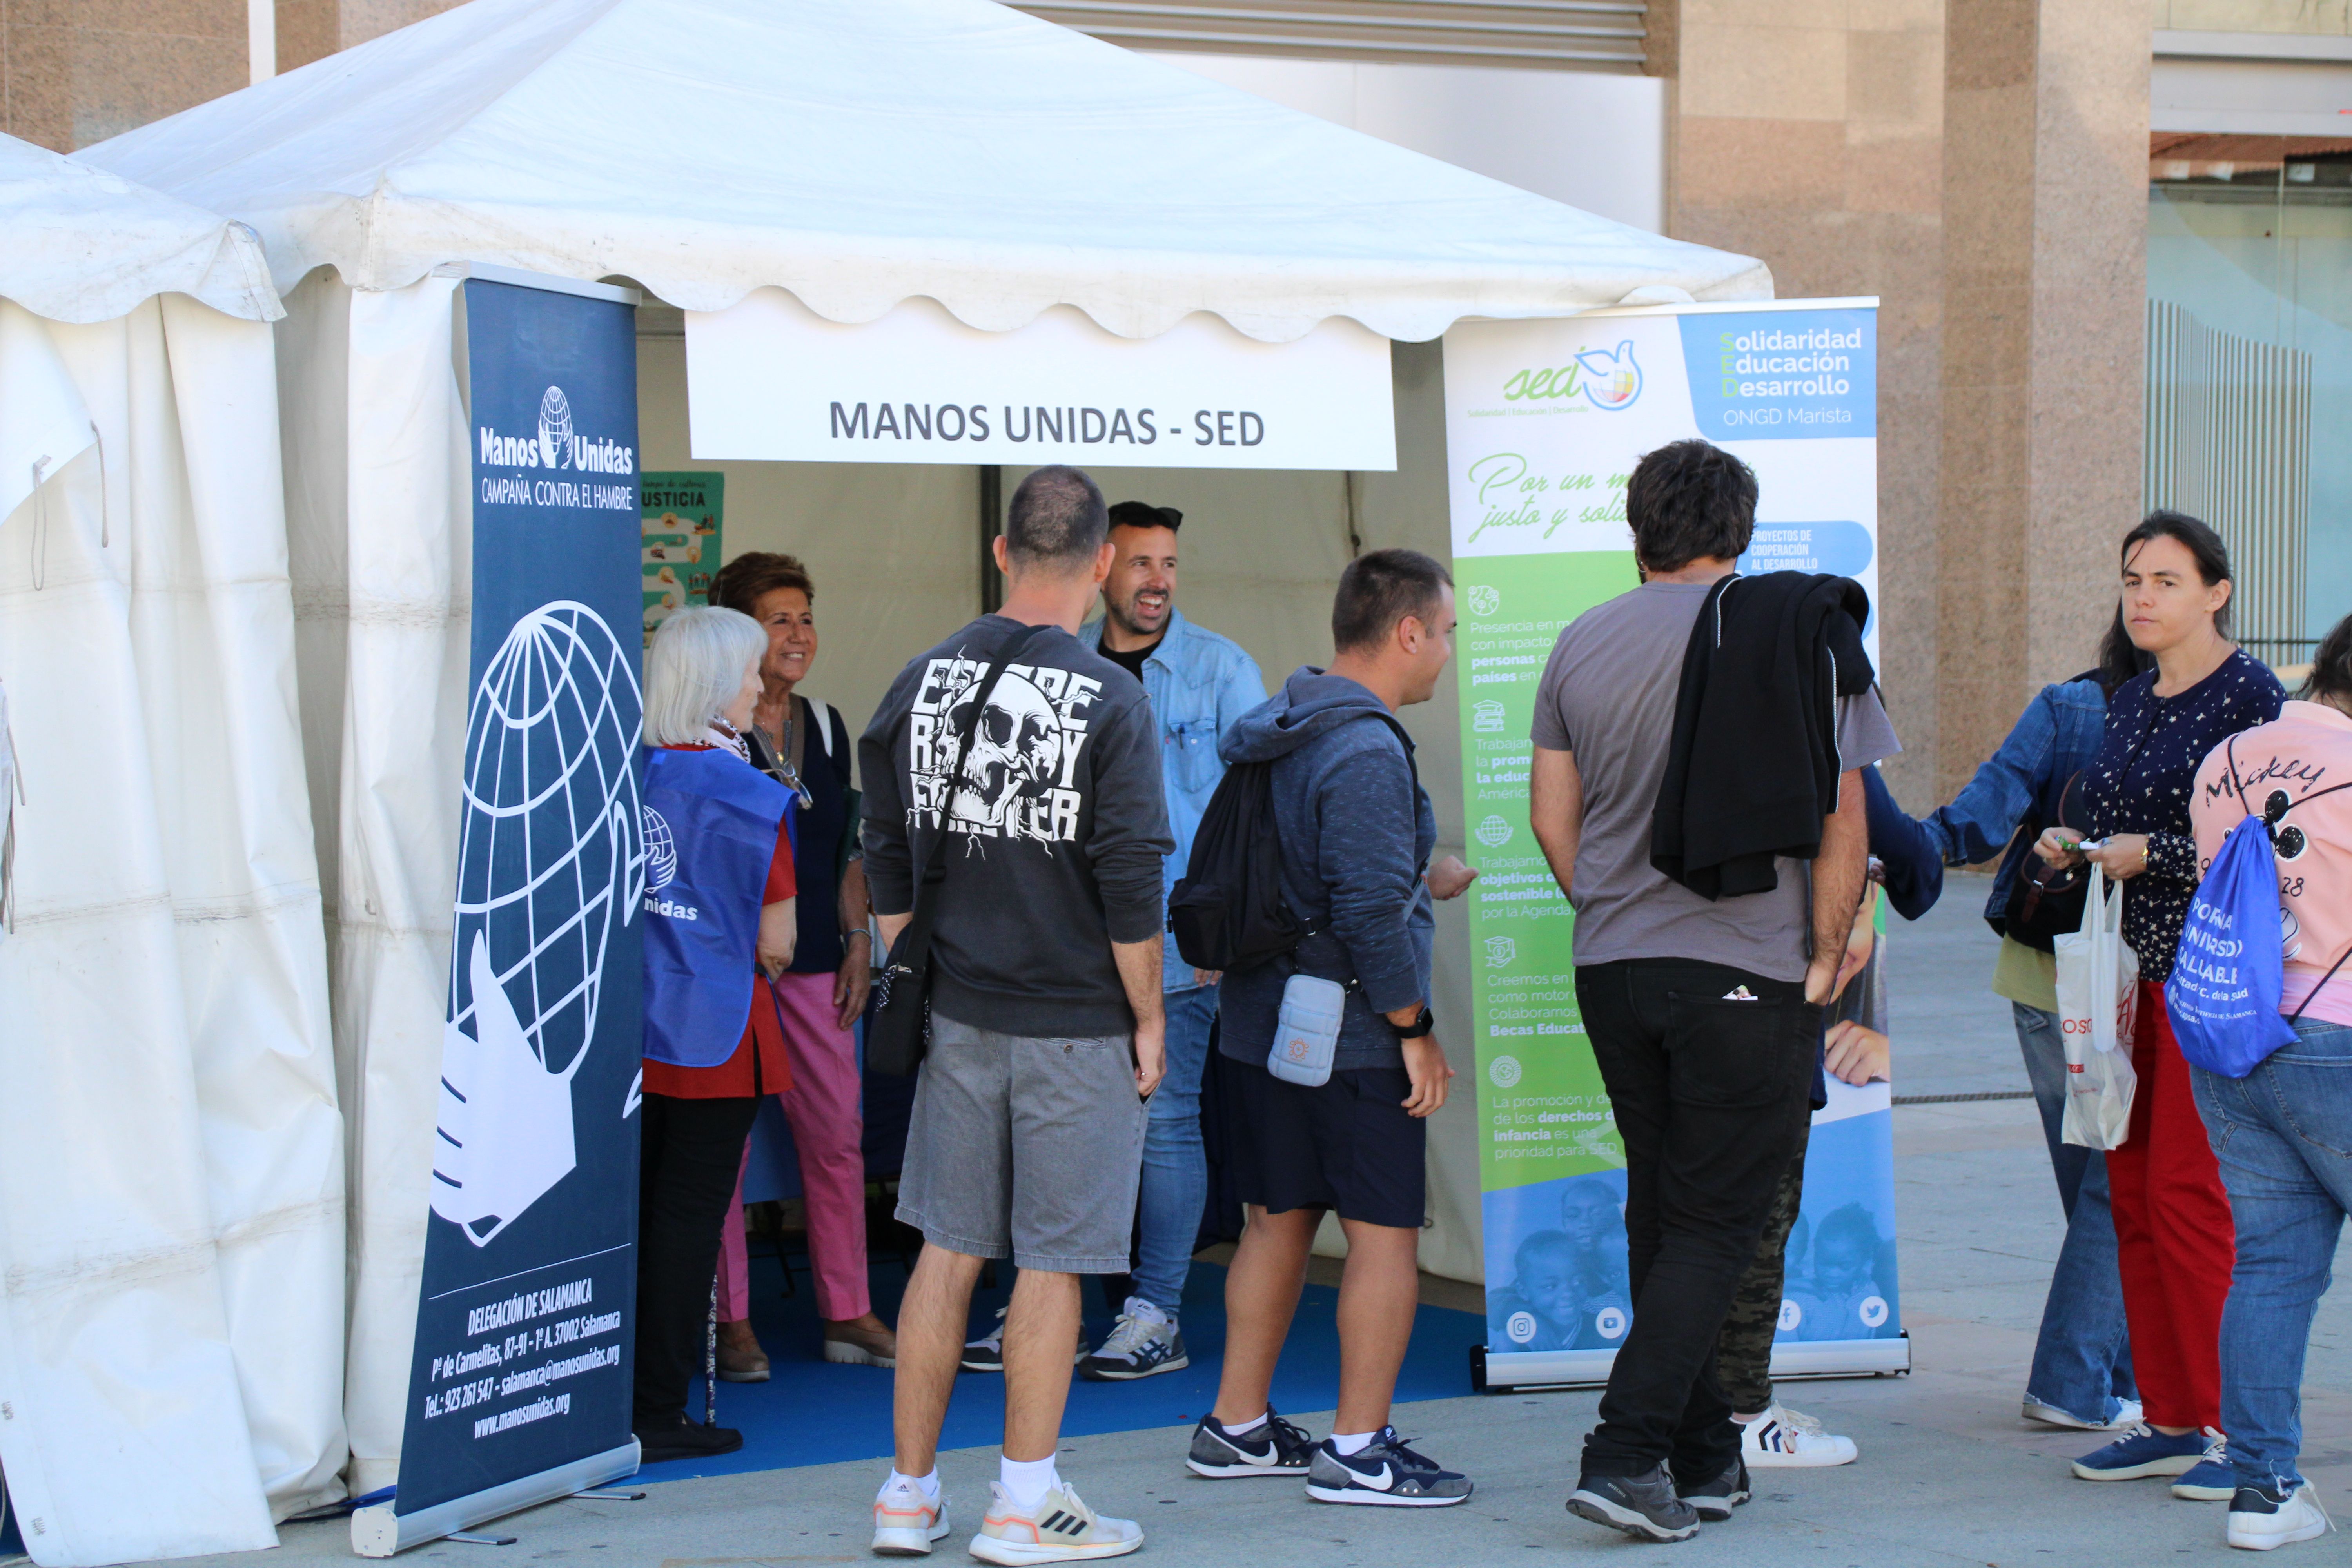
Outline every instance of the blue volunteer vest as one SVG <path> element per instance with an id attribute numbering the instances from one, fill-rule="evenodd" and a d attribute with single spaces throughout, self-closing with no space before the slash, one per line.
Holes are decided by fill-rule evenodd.
<path id="1" fill-rule="evenodd" d="M 647 748 L 644 791 L 647 880 L 644 904 L 644 1057 L 654 1061 L 687 1068 L 709 1068 L 726 1063 L 740 1044 L 756 985 L 756 947 L 762 898 L 780 826 L 793 798 L 790 790 L 726 752 Z"/>

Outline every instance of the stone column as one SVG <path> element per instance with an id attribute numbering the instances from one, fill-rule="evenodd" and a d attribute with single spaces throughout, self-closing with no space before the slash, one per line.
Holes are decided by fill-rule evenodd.
<path id="1" fill-rule="evenodd" d="M 1879 441 L 1883 687 L 1906 752 L 1887 772 L 1907 798 L 1927 793 L 1937 741 L 1937 516 L 1941 448 L 1943 268 L 1944 0 L 1653 0 L 1647 19 L 1651 72 L 1670 77 L 1667 231 L 1677 237 L 1759 257 L 1769 265 L 1781 298 L 1877 295 L 1881 300 Z"/>
<path id="2" fill-rule="evenodd" d="M 2117 543 L 2141 513 L 2149 21 L 2146 0 L 1950 0 L 1947 20 L 1943 417 L 1939 550 L 1940 656 L 1935 686 L 1941 747 L 1933 794 L 1946 799 L 1998 745 L 2036 688 L 2089 667 L 2116 601 Z"/>

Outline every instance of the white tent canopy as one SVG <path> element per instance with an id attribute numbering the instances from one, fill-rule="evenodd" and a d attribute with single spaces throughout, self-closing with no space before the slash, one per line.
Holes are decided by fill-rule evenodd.
<path id="1" fill-rule="evenodd" d="M 250 229 L 15 138 L 0 135 L 0 229 L 9 239 L 0 250 L 0 295 L 50 321 L 79 324 L 113 320 L 160 293 L 186 294 L 226 314 L 250 321 L 271 321 L 282 314 L 261 247 Z M 10 498 L 0 493 L 0 515 L 9 509 Z"/>
<path id="2" fill-rule="evenodd" d="M 298 727 L 271 320 L 283 314 L 249 229 L 3 136 L 0 142 L 0 678 L 20 784 L 9 930 L 0 932 L 0 1456 L 29 1552 L 46 1566 L 271 1546 L 273 1517 L 338 1496 L 346 1449 L 341 1416 L 343 1181 L 317 878 Z"/>
<path id="3" fill-rule="evenodd" d="M 1654 299 L 1766 299 L 1771 281 L 1761 263 L 1601 219 L 982 0 L 474 0 L 471 4 L 83 152 L 77 156 L 252 223 L 262 234 L 280 290 L 330 264 L 355 289 L 397 289 L 447 261 L 488 262 L 574 278 L 626 277 L 687 310 L 720 310 L 762 285 L 782 286 L 829 321 L 869 321 L 912 296 L 935 298 L 971 327 L 1009 331 L 1065 302 L 1121 336 L 1150 337 L 1204 310 L 1261 341 L 1289 342 L 1337 314 L 1397 341 L 1428 341 L 1462 317 L 1556 317 L 1651 289 Z"/>

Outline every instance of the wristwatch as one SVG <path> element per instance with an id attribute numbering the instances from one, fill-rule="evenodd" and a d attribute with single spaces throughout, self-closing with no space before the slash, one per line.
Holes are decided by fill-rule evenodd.
<path id="1" fill-rule="evenodd" d="M 1410 1026 L 1390 1026 L 1400 1043 L 1412 1039 L 1425 1037 L 1433 1033 L 1434 1026 L 1433 1016 L 1429 1006 L 1425 1003 Z"/>

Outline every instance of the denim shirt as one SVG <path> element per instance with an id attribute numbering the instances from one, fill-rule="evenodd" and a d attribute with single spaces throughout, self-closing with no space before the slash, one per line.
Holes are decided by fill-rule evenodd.
<path id="1" fill-rule="evenodd" d="M 1171 605 L 1167 632 L 1144 662 L 1144 687 L 1160 731 L 1162 773 L 1168 818 L 1176 847 L 1165 860 L 1165 888 L 1171 891 L 1186 870 L 1193 839 L 1208 802 L 1225 770 L 1218 753 L 1221 737 L 1240 717 L 1265 701 L 1261 670 L 1237 643 L 1190 622 Z M 1171 940 L 1165 950 L 1163 986 L 1169 993 L 1194 989 L 1193 969 L 1182 961 Z M 1104 624 L 1098 619 L 1081 628 L 1080 641 L 1099 649 Z"/>
<path id="2" fill-rule="evenodd" d="M 2101 747 L 2107 705 L 2098 681 L 2086 679 L 2046 686 L 2034 697 L 1996 753 L 1982 764 L 1953 801 L 1923 819 L 1921 824 L 1948 867 L 1979 862 L 2009 845 L 1995 877 L 1984 916 L 1990 921 L 2004 918 L 2018 868 L 2042 828 L 2057 824 L 2062 795 L 2069 782 L 2089 764 Z M 2021 821 L 2033 833 L 2009 844 Z"/>

